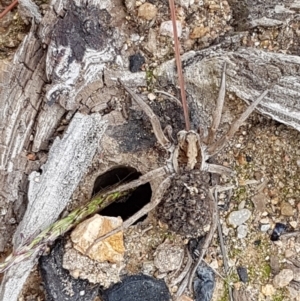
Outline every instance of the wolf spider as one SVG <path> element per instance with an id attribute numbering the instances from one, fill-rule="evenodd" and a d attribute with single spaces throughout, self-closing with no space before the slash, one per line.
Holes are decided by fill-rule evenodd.
<path id="1" fill-rule="evenodd" d="M 168 152 L 169 156 L 165 166 L 149 172 L 138 179 L 124 186 L 124 189 L 137 186 L 156 178 L 164 176 L 166 178 L 159 186 L 154 193 L 149 204 L 145 205 L 142 209 L 124 222 L 123 226 L 97 239 L 94 244 L 117 232 L 130 226 L 137 220 L 155 208 L 160 202 L 171 183 L 171 178 L 177 173 L 197 169 L 204 173 L 233 174 L 229 168 L 223 166 L 207 163 L 208 159 L 219 153 L 243 123 L 249 116 L 268 92 L 267 90 L 261 94 L 231 126 L 228 132 L 216 142 L 216 134 L 220 123 L 226 90 L 225 85 L 225 64 L 222 73 L 221 83 L 215 111 L 212 116 L 212 123 L 206 136 L 200 130 L 200 134 L 194 130 L 182 130 L 177 133 L 177 145 L 174 145 L 167 137 L 162 129 L 159 119 L 148 105 L 136 94 L 131 89 L 127 87 L 120 81 L 124 88 L 149 118 L 155 135 L 159 144 Z M 189 260 L 184 270 L 175 282 L 177 283 L 183 281 L 178 292 L 179 296 L 183 292 L 188 283 L 191 292 L 192 283 L 195 272 L 200 263 L 203 258 L 216 230 L 218 217 L 217 206 L 213 196 L 212 187 L 207 192 L 210 203 L 212 218 L 210 229 L 206 236 L 203 244 L 201 244 L 201 250 L 198 250 L 198 257 L 192 269 L 193 261 L 189 255 Z"/>

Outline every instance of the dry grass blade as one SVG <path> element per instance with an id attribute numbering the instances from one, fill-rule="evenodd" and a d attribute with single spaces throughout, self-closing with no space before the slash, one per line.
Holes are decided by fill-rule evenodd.
<path id="1" fill-rule="evenodd" d="M 8 7 L 7 6 L 5 10 L 0 13 L 0 19 L 2 18 L 10 11 L 18 4 L 18 0 L 14 0 Z"/>
<path id="2" fill-rule="evenodd" d="M 12 266 L 31 257 L 37 256 L 38 254 L 42 253 L 49 243 L 54 242 L 59 236 L 63 235 L 74 227 L 80 223 L 89 216 L 108 206 L 110 204 L 120 198 L 129 195 L 133 189 L 129 189 L 122 192 L 111 192 L 106 194 L 102 194 L 94 196 L 87 204 L 73 211 L 63 219 L 59 220 L 44 230 L 39 234 L 31 241 L 25 243 L 17 248 L 12 254 L 8 256 L 4 262 L 0 263 L 0 273 L 4 272 Z"/>
<path id="3" fill-rule="evenodd" d="M 177 69 L 179 84 L 181 92 L 181 97 L 184 114 L 186 130 L 189 131 L 190 129 L 190 125 L 188 107 L 186 97 L 184 80 L 182 71 L 182 67 L 180 55 L 180 50 L 178 37 L 177 30 L 176 22 L 175 7 L 174 0 L 169 0 L 169 3 L 171 14 L 172 23 L 173 27 L 174 43 L 175 53 L 175 57 L 177 68 Z"/>

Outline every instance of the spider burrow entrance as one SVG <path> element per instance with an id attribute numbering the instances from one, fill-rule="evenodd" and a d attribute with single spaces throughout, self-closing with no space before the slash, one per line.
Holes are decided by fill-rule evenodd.
<path id="1" fill-rule="evenodd" d="M 128 219 L 137 212 L 144 206 L 150 202 L 152 193 L 151 187 L 149 183 L 146 183 L 136 188 L 135 190 L 129 197 L 117 202 L 115 202 L 103 209 L 100 213 L 101 215 L 110 216 L 119 216 L 124 220 Z M 121 182 L 122 183 L 126 183 L 137 179 L 142 175 L 136 169 L 128 166 L 121 166 L 114 168 L 97 177 L 94 184 L 93 195 L 97 194 L 103 190 Z M 136 223 L 145 219 L 147 214 L 136 221 Z"/>

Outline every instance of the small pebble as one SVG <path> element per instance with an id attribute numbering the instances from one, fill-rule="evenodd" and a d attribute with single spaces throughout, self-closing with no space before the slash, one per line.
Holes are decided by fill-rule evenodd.
<path id="1" fill-rule="evenodd" d="M 192 39 L 196 39 L 204 37 L 208 32 L 209 34 L 210 28 L 208 27 L 195 27 L 192 31 L 190 35 L 191 40 Z"/>
<path id="2" fill-rule="evenodd" d="M 240 210 L 231 212 L 229 215 L 228 219 L 228 223 L 236 227 L 243 224 L 244 223 L 251 217 L 251 211 L 247 209 L 242 209 Z"/>
<path id="3" fill-rule="evenodd" d="M 297 226 L 297 221 L 290 221 L 289 224 L 295 229 Z"/>
<path id="4" fill-rule="evenodd" d="M 160 30 L 160 34 L 166 36 L 168 36 L 173 38 L 173 30 L 172 21 L 170 20 L 171 21 L 166 21 L 161 23 Z M 182 27 L 181 22 L 177 21 L 176 20 L 177 31 L 178 37 L 180 37 L 182 33 Z"/>
<path id="5" fill-rule="evenodd" d="M 272 275 L 276 275 L 280 272 L 280 268 L 279 257 L 277 255 L 271 255 L 270 258 L 270 262 L 271 272 L 274 274 Z"/>
<path id="6" fill-rule="evenodd" d="M 275 294 L 276 290 L 273 286 L 274 285 L 268 284 L 264 286 L 263 285 L 261 290 L 262 292 L 265 296 L 271 296 Z"/>
<path id="7" fill-rule="evenodd" d="M 286 286 L 293 280 L 294 276 L 294 274 L 292 270 L 288 269 L 284 269 L 280 271 L 278 275 L 275 276 L 273 280 L 273 284 L 275 288 L 281 288 Z"/>
<path id="8" fill-rule="evenodd" d="M 200 264 L 198 268 L 197 268 L 195 280 L 193 284 L 195 296 L 195 301 L 211 301 L 215 286 L 215 279 L 213 270 L 209 267 L 210 266 Z"/>
<path id="9" fill-rule="evenodd" d="M 260 246 L 261 244 L 261 240 L 255 240 L 254 243 L 255 246 Z"/>
<path id="10" fill-rule="evenodd" d="M 222 231 L 224 235 L 224 236 L 228 236 L 229 232 L 229 228 L 224 224 L 223 226 L 222 224 Z"/>
<path id="11" fill-rule="evenodd" d="M 252 160 L 252 157 L 248 155 L 246 155 L 246 160 L 249 164 Z"/>
<path id="12" fill-rule="evenodd" d="M 155 18 L 157 14 L 157 10 L 158 11 L 155 5 L 146 2 L 139 7 L 138 12 L 138 17 L 149 21 Z"/>
<path id="13" fill-rule="evenodd" d="M 271 227 L 270 224 L 262 224 L 260 227 L 260 231 L 263 232 L 267 232 L 270 228 Z"/>
<path id="14" fill-rule="evenodd" d="M 148 96 L 147 96 L 150 101 L 152 101 L 156 99 L 156 98 L 155 94 L 151 93 L 149 93 Z"/>
<path id="15" fill-rule="evenodd" d="M 243 202 L 242 200 L 238 206 L 238 208 L 239 210 L 244 209 L 246 202 L 244 199 Z"/>
<path id="16" fill-rule="evenodd" d="M 242 239 L 246 237 L 248 232 L 248 228 L 247 225 L 240 225 L 239 227 L 238 225 L 237 232 L 237 237 L 240 239 Z"/>
<path id="17" fill-rule="evenodd" d="M 272 233 L 271 236 L 271 240 L 274 241 L 278 241 L 281 235 L 282 234 L 286 231 L 286 227 L 287 228 L 285 224 L 280 223 L 276 223 Z"/>
<path id="18" fill-rule="evenodd" d="M 249 281 L 248 272 L 247 274 L 247 269 L 243 267 L 239 266 L 241 267 L 237 267 L 237 272 L 241 281 L 244 283 L 247 283 Z"/>
<path id="19" fill-rule="evenodd" d="M 139 53 L 138 53 L 129 57 L 129 68 L 132 73 L 135 73 L 141 70 L 142 65 L 145 63 L 145 58 Z"/>
<path id="20" fill-rule="evenodd" d="M 174 245 L 164 243 L 160 245 L 157 248 L 154 258 L 154 263 L 155 267 L 159 270 L 160 273 L 170 272 L 168 271 L 176 270 L 178 267 L 178 263 L 181 262 L 182 258 L 184 255 L 184 250 L 182 247 Z"/>
<path id="21" fill-rule="evenodd" d="M 218 261 L 216 259 L 212 261 L 209 265 L 211 268 L 217 270 L 219 267 Z"/>
<path id="22" fill-rule="evenodd" d="M 269 224 L 269 218 L 267 217 L 260 219 L 260 223 L 263 224 Z"/>
<path id="23" fill-rule="evenodd" d="M 293 207 L 287 202 L 282 202 L 281 207 L 281 214 L 285 216 L 293 216 L 294 212 L 293 211 Z"/>

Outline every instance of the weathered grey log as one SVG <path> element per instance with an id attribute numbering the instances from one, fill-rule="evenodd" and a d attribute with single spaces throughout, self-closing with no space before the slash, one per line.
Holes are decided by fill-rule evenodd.
<path id="1" fill-rule="evenodd" d="M 1 62 L 0 67 L 0 183 L 2 189 L 0 193 L 0 205 L 4 208 L 10 207 L 8 213 L 0 216 L 0 222 L 6 226 L 0 229 L 0 235 L 3 239 L 0 248 L 3 252 L 4 246 L 11 241 L 10 235 L 14 228 L 14 224 L 19 221 L 26 203 L 27 178 L 25 174 L 38 169 L 45 159 L 40 157 L 33 161 L 27 159 L 27 154 L 31 152 L 38 153 L 42 150 L 48 150 L 49 144 L 55 136 L 55 131 L 59 128 L 68 124 L 76 111 L 93 112 L 101 112 L 107 108 L 107 104 L 113 96 L 109 94 L 103 95 L 103 98 L 97 98 L 97 92 L 103 87 L 102 72 L 106 62 L 118 61 L 113 47 L 121 47 L 124 39 L 120 29 L 110 30 L 108 19 L 110 18 L 108 11 L 114 9 L 115 5 L 113 1 L 81 3 L 76 4 L 71 1 L 53 0 L 45 16 L 40 20 L 34 9 L 28 9 L 24 17 L 30 17 L 34 18 L 30 32 L 24 39 L 15 55 L 12 63 Z M 119 9 L 117 16 L 111 16 L 112 22 L 119 22 L 123 12 Z M 23 6 L 30 7 L 31 1 L 26 0 Z"/>
<path id="2" fill-rule="evenodd" d="M 107 124 L 98 113 L 84 116 L 78 112 L 72 120 L 62 140 L 56 138 L 50 150 L 48 161 L 42 168 L 42 173 L 32 172 L 30 176 L 30 182 L 28 194 L 28 205 L 25 216 L 19 225 L 14 236 L 14 245 L 16 249 L 23 241 L 29 241 L 37 234 L 55 221 L 64 209 L 71 197 L 75 189 L 90 165 L 97 149 L 99 145 L 99 142 L 105 131 Z M 0 288 L 0 300 L 5 301 L 15 301 L 35 262 L 37 253 L 29 261 L 23 262 L 9 270 L 5 275 Z"/>
<path id="3" fill-rule="evenodd" d="M 299 0 L 283 0 L 279 1 L 269 0 L 262 1 L 258 0 L 245 1 L 233 0 L 229 0 L 230 5 L 233 12 L 233 16 L 235 27 L 239 30 L 246 30 L 257 26 L 266 27 L 280 26 L 286 24 L 296 16 L 299 12 Z"/>
<path id="4" fill-rule="evenodd" d="M 21 16 L 26 23 L 29 24 L 29 23 L 33 18 L 36 23 L 40 23 L 42 17 L 38 7 L 35 3 L 30 0 L 20 0 L 19 3 L 18 9 Z"/>
<path id="5" fill-rule="evenodd" d="M 211 48 L 203 51 L 186 53 L 183 58 L 184 75 L 186 80 L 187 92 L 196 103 L 205 110 L 211 111 L 213 110 L 219 83 L 222 67 L 226 61 L 227 66 L 226 77 L 227 84 L 226 85 L 227 91 L 233 92 L 239 97 L 249 103 L 257 98 L 265 89 L 270 89 L 270 93 L 266 96 L 259 106 L 258 110 L 274 119 L 300 130 L 300 58 L 297 56 L 267 52 L 262 50 L 249 48 L 240 48 L 235 51 L 227 51 L 220 48 L 216 49 Z M 167 78 L 176 84 L 176 71 L 174 67 L 174 61 L 172 60 L 159 67 L 157 71 L 158 75 L 162 78 Z"/>

